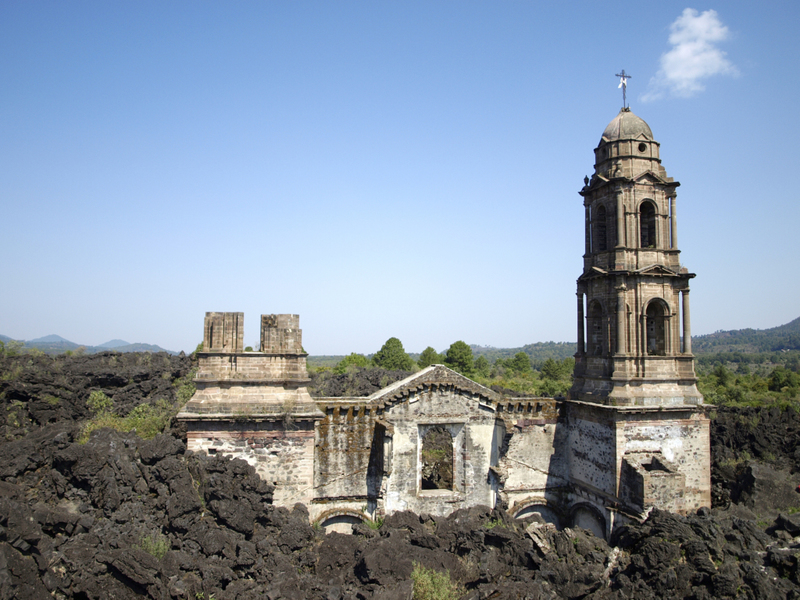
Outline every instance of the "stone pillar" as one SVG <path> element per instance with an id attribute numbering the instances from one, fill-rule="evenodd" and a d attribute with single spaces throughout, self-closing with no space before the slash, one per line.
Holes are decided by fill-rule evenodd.
<path id="1" fill-rule="evenodd" d="M 626 288 L 624 283 L 616 288 L 617 292 L 617 345 L 616 352 L 618 355 L 622 355 L 626 354 L 626 309 L 625 294 Z"/>
<path id="2" fill-rule="evenodd" d="M 577 350 L 580 355 L 585 354 L 585 344 L 584 321 L 583 291 L 577 291 L 577 304 L 578 326 L 578 346 Z"/>
<path id="3" fill-rule="evenodd" d="M 677 233 L 677 226 L 676 203 L 676 196 L 674 195 L 670 197 L 670 211 L 671 221 L 670 225 L 671 233 L 671 249 L 675 250 L 678 248 Z"/>
<path id="4" fill-rule="evenodd" d="M 588 204 L 585 207 L 585 223 L 586 227 L 585 242 L 585 254 L 590 254 L 591 250 L 591 218 L 590 208 Z"/>
<path id="5" fill-rule="evenodd" d="M 682 291 L 682 299 L 683 307 L 682 305 L 683 319 L 683 340 L 684 338 L 683 350 L 684 354 L 692 354 L 691 337 L 690 314 L 689 287 L 687 288 Z"/>
<path id="6" fill-rule="evenodd" d="M 623 199 L 623 194 L 621 191 L 617 193 L 617 247 L 619 248 L 625 246 L 625 219 Z"/>

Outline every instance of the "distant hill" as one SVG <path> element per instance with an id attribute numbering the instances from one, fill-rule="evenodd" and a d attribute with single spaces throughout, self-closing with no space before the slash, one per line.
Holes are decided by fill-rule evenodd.
<path id="1" fill-rule="evenodd" d="M 41 351 L 47 354 L 62 354 L 68 351 L 75 351 L 82 347 L 84 353 L 91 354 L 112 350 L 116 352 L 165 352 L 175 355 L 179 353 L 167 350 L 157 345 L 138 343 L 132 344 L 123 340 L 115 339 L 98 346 L 83 345 L 75 343 L 55 334 L 51 335 L 27 341 L 20 340 L 22 351 L 33 349 Z M 0 339 L 4 344 L 9 342 L 18 341 L 0 334 Z"/>
<path id="2" fill-rule="evenodd" d="M 97 347 L 102 348 L 112 349 L 132 345 L 128 342 L 123 340 L 115 339 L 110 341 L 103 344 L 98 345 Z"/>
<path id="3" fill-rule="evenodd" d="M 800 317 L 786 324 L 772 328 L 762 330 L 752 329 L 745 329 L 725 331 L 720 331 L 707 335 L 692 337 L 692 349 L 695 354 L 706 353 L 719 353 L 734 352 L 747 353 L 774 352 L 784 350 L 800 350 Z"/>
<path id="4" fill-rule="evenodd" d="M 64 343 L 71 344 L 73 343 L 60 336 L 53 334 L 46 336 L 29 341 L 25 343 L 32 344 L 55 344 Z"/>

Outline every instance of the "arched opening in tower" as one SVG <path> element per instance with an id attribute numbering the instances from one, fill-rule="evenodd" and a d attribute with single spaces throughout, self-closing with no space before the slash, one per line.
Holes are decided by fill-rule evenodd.
<path id="1" fill-rule="evenodd" d="M 589 343 L 588 354 L 595 356 L 602 356 L 604 353 L 605 345 L 603 321 L 603 309 L 597 301 L 591 303 L 589 310 L 588 327 Z"/>
<path id="2" fill-rule="evenodd" d="M 640 248 L 656 248 L 656 213 L 655 208 L 651 202 L 643 202 L 640 208 Z"/>
<path id="3" fill-rule="evenodd" d="M 607 217 L 605 206 L 600 206 L 597 211 L 595 219 L 595 233 L 594 238 L 597 246 L 596 251 L 606 251 L 608 246 L 607 243 L 607 227 L 606 223 Z"/>
<path id="4" fill-rule="evenodd" d="M 445 427 L 435 426 L 427 431 L 422 439 L 421 456 L 421 489 L 426 490 L 440 489 L 447 490 L 453 490 L 453 474 L 454 468 L 453 439 L 450 433 Z"/>
<path id="5" fill-rule="evenodd" d="M 666 346 L 665 339 L 665 313 L 664 308 L 660 302 L 654 301 L 647 306 L 646 317 L 647 351 L 648 355 L 665 355 Z"/>

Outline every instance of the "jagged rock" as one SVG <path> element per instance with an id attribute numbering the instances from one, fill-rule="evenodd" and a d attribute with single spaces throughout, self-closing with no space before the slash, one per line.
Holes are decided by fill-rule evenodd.
<path id="1" fill-rule="evenodd" d="M 626 525 L 609 544 L 578 528 L 558 531 L 552 526 L 516 521 L 503 511 L 479 507 L 457 511 L 443 519 L 409 513 L 391 514 L 377 531 L 361 524 L 353 527 L 355 535 L 325 534 L 311 527 L 305 507 L 272 507 L 272 490 L 245 462 L 191 454 L 175 431 L 146 441 L 110 430 L 96 431 L 85 446 L 74 442 L 81 420 L 90 416 L 84 402 L 93 386 L 103 389 L 123 412 L 157 396 L 175 397 L 170 377 L 185 374 L 190 360 L 152 355 L 147 366 L 144 357 L 107 355 L 73 360 L 34 357 L 15 381 L 1 382 L 5 405 L 19 411 L 30 430 L 24 437 L 12 430 L 0 453 L 0 598 L 199 598 L 291 598 L 317 600 L 353 598 L 410 599 L 414 562 L 444 572 L 465 586 L 467 598 L 582 598 L 603 599 L 685 597 L 800 598 L 796 536 L 800 536 L 800 517 L 787 509 L 800 505 L 791 469 L 798 469 L 800 420 L 795 412 L 721 409 L 711 428 L 716 488 L 726 494 L 732 508 L 682 517 L 654 510 L 644 523 Z M 753 520 L 740 517 L 756 510 L 774 511 L 775 523 L 766 531 Z M 790 495 L 768 494 L 765 482 L 782 479 L 793 488 Z M 736 460 L 745 449 L 753 461 Z"/>

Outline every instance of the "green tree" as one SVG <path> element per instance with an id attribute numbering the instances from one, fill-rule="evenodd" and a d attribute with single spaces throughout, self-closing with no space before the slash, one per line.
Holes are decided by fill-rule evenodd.
<path id="1" fill-rule="evenodd" d="M 412 370 L 414 362 L 405 351 L 401 342 L 398 338 L 392 337 L 387 340 L 379 351 L 373 356 L 373 362 L 376 366 L 391 370 Z"/>
<path id="2" fill-rule="evenodd" d="M 506 367 L 516 373 L 521 375 L 529 373 L 532 371 L 530 357 L 524 352 L 520 351 L 514 355 L 515 356 L 506 363 Z"/>
<path id="3" fill-rule="evenodd" d="M 454 370 L 468 377 L 473 375 L 474 369 L 473 355 L 470 347 L 464 341 L 457 341 L 451 345 L 447 351 L 445 361 L 445 365 Z"/>
<path id="4" fill-rule="evenodd" d="M 435 349 L 429 346 L 422 352 L 419 359 L 417 363 L 420 368 L 425 368 L 431 365 L 436 364 L 444 364 L 444 357 L 440 354 L 435 351 Z"/>
<path id="5" fill-rule="evenodd" d="M 778 367 L 774 368 L 769 378 L 768 383 L 769 390 L 779 392 L 784 390 L 789 391 L 795 391 L 796 388 L 800 387 L 800 375 L 789 370 L 779 365 Z"/>
<path id="6" fill-rule="evenodd" d="M 491 373 L 491 366 L 485 356 L 481 355 L 475 360 L 474 367 L 475 374 L 485 377 L 489 377 Z"/>
<path id="7" fill-rule="evenodd" d="M 365 368 L 369 367 L 371 365 L 371 361 L 367 357 L 362 354 L 352 353 L 343 359 L 334 367 L 333 372 L 338 375 L 344 374 L 350 366 Z"/>

